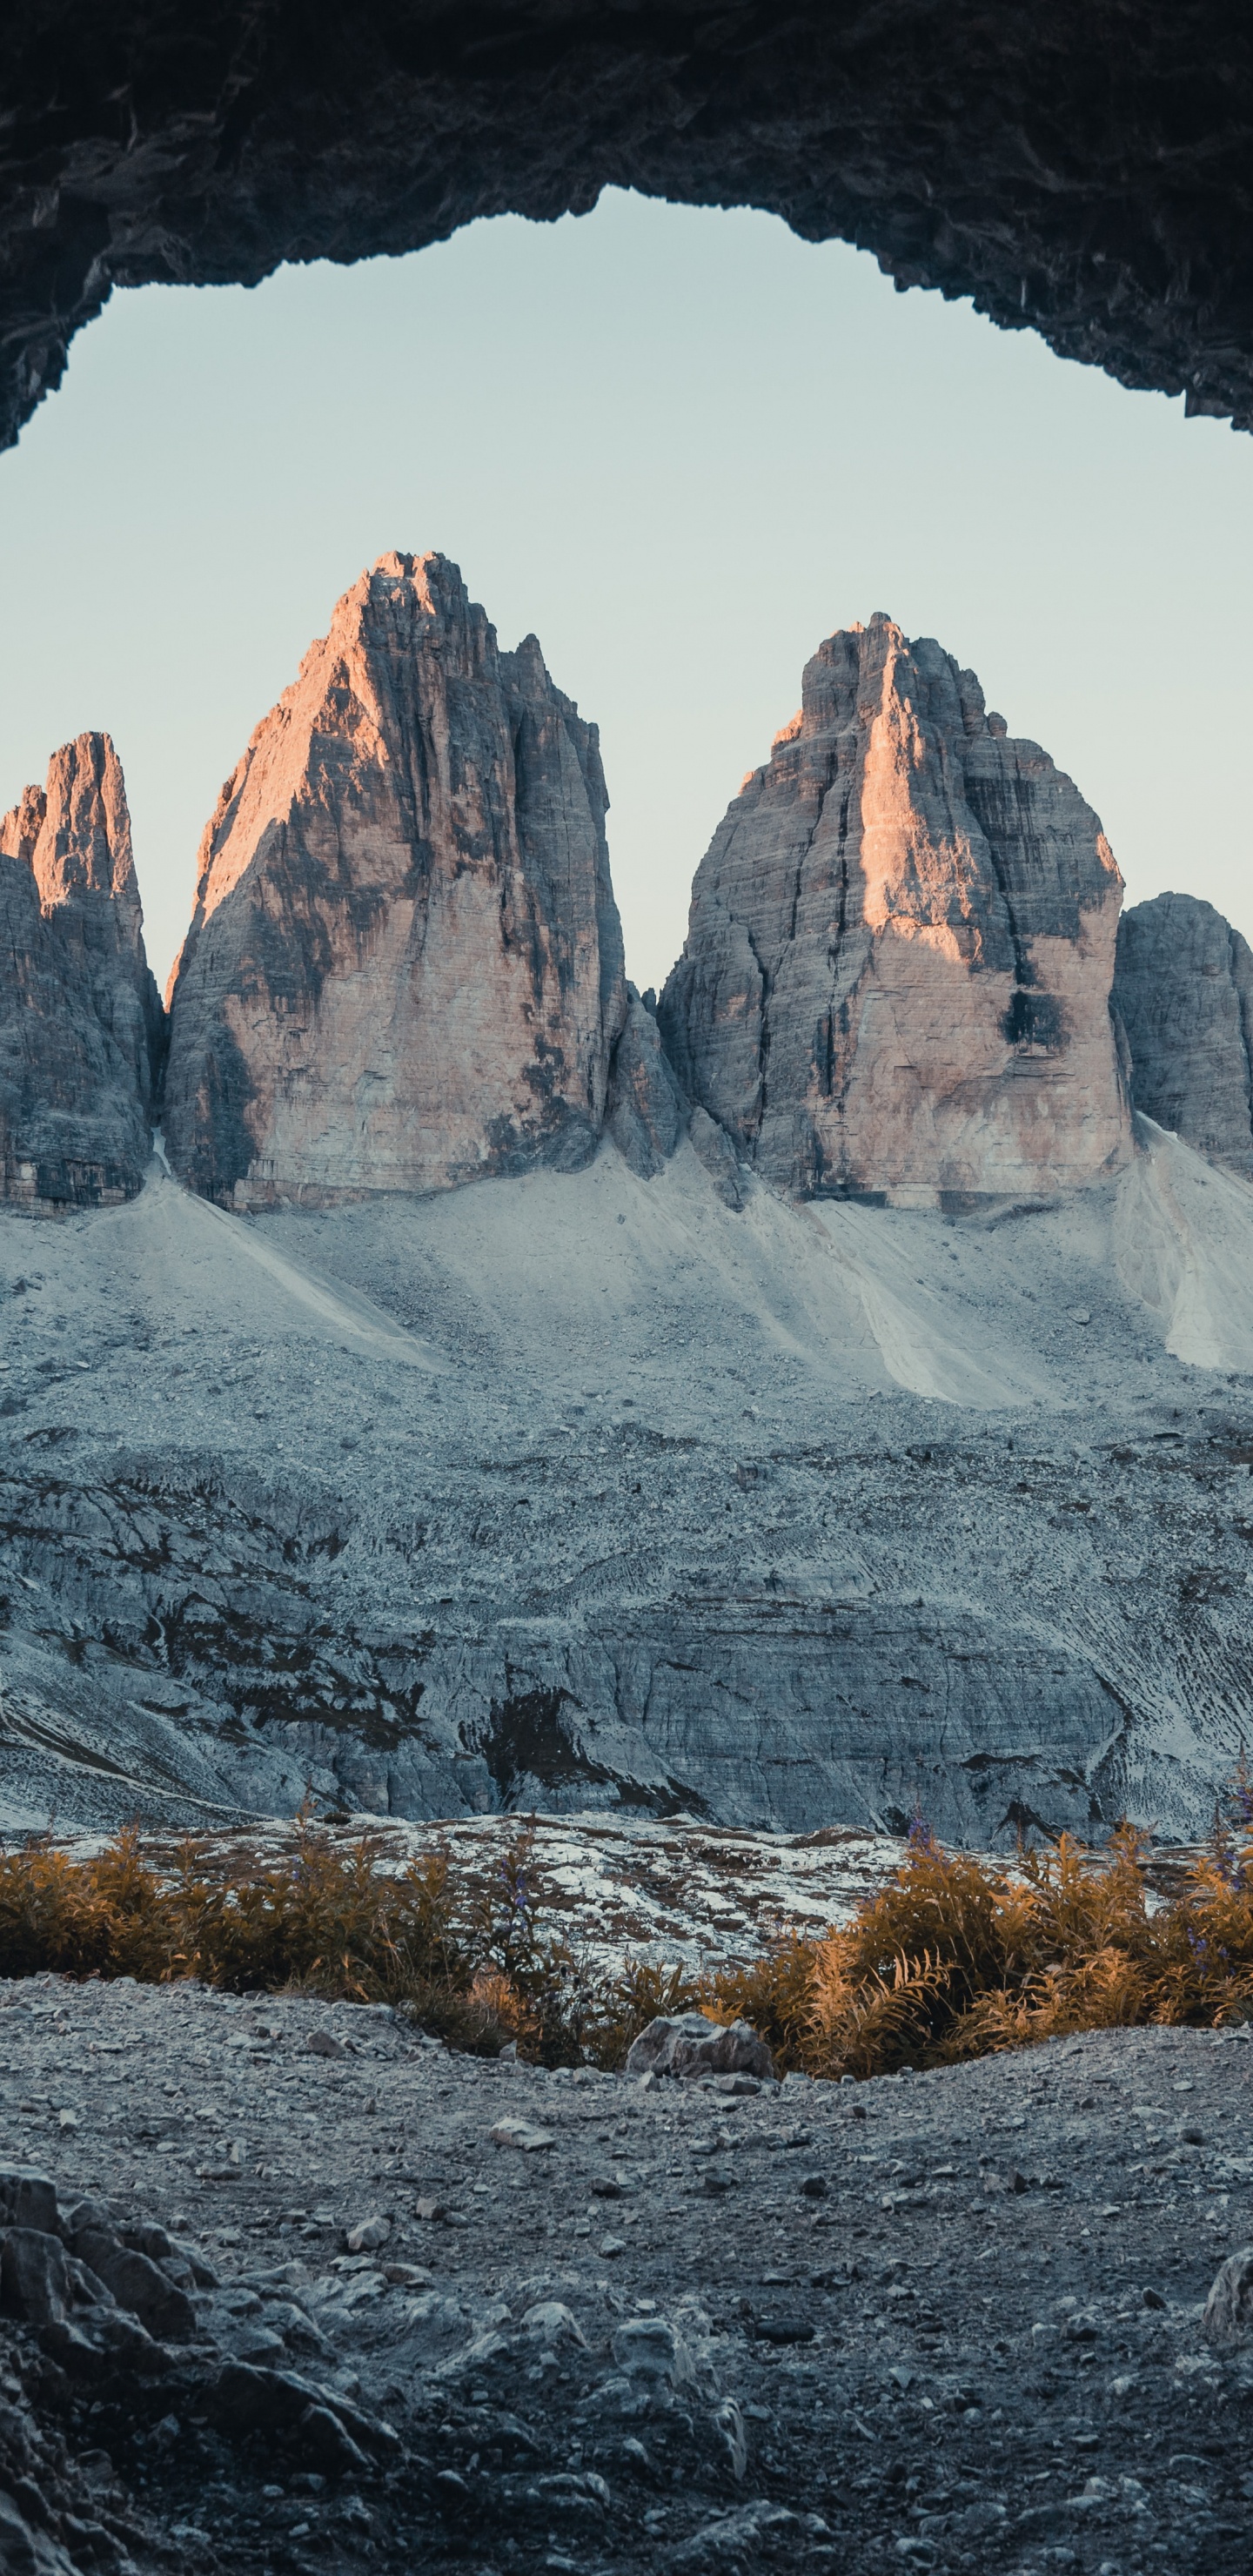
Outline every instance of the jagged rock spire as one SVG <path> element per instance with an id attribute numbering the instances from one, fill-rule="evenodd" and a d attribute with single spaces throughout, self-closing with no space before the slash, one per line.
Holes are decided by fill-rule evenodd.
<path id="1" fill-rule="evenodd" d="M 160 1003 L 146 960 L 123 774 L 109 735 L 85 732 L 52 755 L 45 787 L 28 786 L 14 808 L 0 819 L 0 944 L 7 970 L 0 991 L 0 1197 L 33 1207 L 97 1204 L 124 1198 L 138 1190 L 150 1156 L 150 1123 L 164 1026 Z"/>
<path id="2" fill-rule="evenodd" d="M 502 654 L 492 627 L 444 556 L 391 553 L 355 582 L 225 785 L 202 845 L 194 917 L 172 984 L 166 1131 L 173 1164 L 194 1187 L 235 1206 L 429 1188 L 545 1162 L 573 1166 L 593 1151 L 603 1123 L 610 1056 L 626 1012 L 621 936 L 603 827 L 607 801 L 596 732 L 550 679 L 535 637 Z"/>
<path id="3" fill-rule="evenodd" d="M 1129 1152 L 1129 1113 L 1108 1004 L 1122 881 L 1096 815 L 1046 753 L 987 713 L 978 681 L 930 639 L 911 643 L 888 617 L 828 637 L 804 670 L 802 711 L 777 737 L 769 761 L 746 778 L 696 875 L 686 946 L 661 998 L 660 1027 L 681 1081 L 765 1176 L 796 1193 L 866 1193 L 905 1203 L 1005 1195 L 1042 1197 L 1108 1173 Z"/>
<path id="4" fill-rule="evenodd" d="M 1246 1177 L 1253 1178 L 1253 951 L 1242 935 L 1208 902 L 1183 893 L 1165 892 L 1126 911 L 1119 924 L 1114 1000 L 1125 1027 L 1132 1060 L 1132 1095 L 1136 1107 L 1188 1143 Z"/>

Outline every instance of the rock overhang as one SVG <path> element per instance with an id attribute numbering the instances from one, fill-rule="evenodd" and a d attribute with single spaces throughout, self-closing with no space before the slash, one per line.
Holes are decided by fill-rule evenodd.
<path id="1" fill-rule="evenodd" d="M 871 251 L 897 283 L 970 298 L 1002 328 L 1035 328 L 1058 353 L 1247 428 L 1253 420 L 1253 205 L 1246 146 L 1253 109 L 1253 50 L 1247 30 L 1216 0 L 1062 0 L 1048 11 L 1012 0 L 990 13 L 976 0 L 899 0 L 877 12 L 833 11 L 819 0 L 690 0 L 661 12 L 572 0 L 557 14 L 533 0 L 496 0 L 468 15 L 422 0 L 313 13 L 286 0 L 206 0 L 192 38 L 169 13 L 123 0 L 40 0 L 0 32 L 5 105 L 0 436 L 10 438 L 63 374 L 70 339 L 120 284 L 257 282 L 283 262 L 396 255 L 444 238 L 471 220 L 510 211 L 541 221 L 588 211 L 611 185 L 701 206 L 753 206 L 778 213 L 804 240 L 845 239 Z"/>

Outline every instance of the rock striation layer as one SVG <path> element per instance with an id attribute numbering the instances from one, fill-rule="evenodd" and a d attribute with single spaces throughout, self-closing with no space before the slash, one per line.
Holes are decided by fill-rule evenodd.
<path id="1" fill-rule="evenodd" d="M 1131 1059 L 1131 1089 L 1136 1108 L 1193 1146 L 1240 1173 L 1253 1178 L 1253 949 L 1210 903 L 1188 895 L 1167 892 L 1129 909 L 1119 924 L 1114 999 L 1126 1032 Z"/>
<path id="2" fill-rule="evenodd" d="M 627 1012 L 621 936 L 603 827 L 607 801 L 596 730 L 551 681 L 533 635 L 509 654 L 445 557 L 389 553 L 359 578 L 227 781 L 203 840 L 193 921 L 173 978 L 165 1122 L 171 1163 L 200 1192 L 236 1206 L 435 1188 L 546 1163 L 573 1169 L 593 1151 L 603 1126 L 612 1051 Z"/>
<path id="3" fill-rule="evenodd" d="M 123 774 L 109 735 L 87 732 L 61 748 L 51 760 L 45 787 L 31 786 L 0 822 L 0 941 L 7 967 L 0 1003 L 0 1198 L 37 1209 L 117 1201 L 137 1192 L 151 1153 L 150 1121 L 164 1028 L 160 1000 L 146 961 Z"/>
<path id="4" fill-rule="evenodd" d="M 930 639 L 911 643 L 886 616 L 827 638 L 805 669 L 802 708 L 730 807 L 695 878 L 687 942 L 659 1005 L 663 1038 L 682 1085 L 768 1180 L 797 1194 L 869 1195 L 907 1204 L 1047 1197 L 1106 1175 L 1130 1153 L 1129 1111 L 1109 1003 L 1122 881 L 1096 815 L 1046 753 L 987 713 L 978 681 Z"/>

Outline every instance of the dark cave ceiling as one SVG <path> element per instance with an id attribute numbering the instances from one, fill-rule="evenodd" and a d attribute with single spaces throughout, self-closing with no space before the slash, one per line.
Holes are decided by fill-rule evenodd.
<path id="1" fill-rule="evenodd" d="M 120 284 L 258 282 L 281 262 L 405 252 L 442 238 L 475 217 L 511 211 L 539 219 L 588 210 L 607 184 L 699 205 L 768 208 L 811 241 L 836 236 L 870 250 L 897 282 L 967 297 L 1004 328 L 1034 327 L 1059 354 L 1103 368 L 1125 385 L 1185 394 L 1189 410 L 1253 422 L 1253 13 L 1209 0 L 782 0 L 472 0 L 353 0 L 351 7 L 260 0 L 27 0 L 0 26 L 0 443 L 8 443 L 63 372 L 70 338 Z"/>

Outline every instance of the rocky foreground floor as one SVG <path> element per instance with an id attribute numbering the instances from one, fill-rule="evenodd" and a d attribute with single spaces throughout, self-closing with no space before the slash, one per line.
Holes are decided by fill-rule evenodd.
<path id="1" fill-rule="evenodd" d="M 851 2085 L 637 2082 L 456 2057 L 377 2011 L 278 1998 L 242 2003 L 196 1987 L 79 1986 L 40 1978 L 0 1988 L 1 2217 L 0 2566 L 30 2576 L 137 2567 L 293 2571 L 357 2566 L 489 2570 L 877 2568 L 1229 2571 L 1253 2564 L 1253 2342 L 1218 2351 L 1201 2334 L 1202 2304 L 1225 2254 L 1251 2239 L 1251 2039 L 1176 2031 L 1112 2032 L 958 2070 Z"/>

